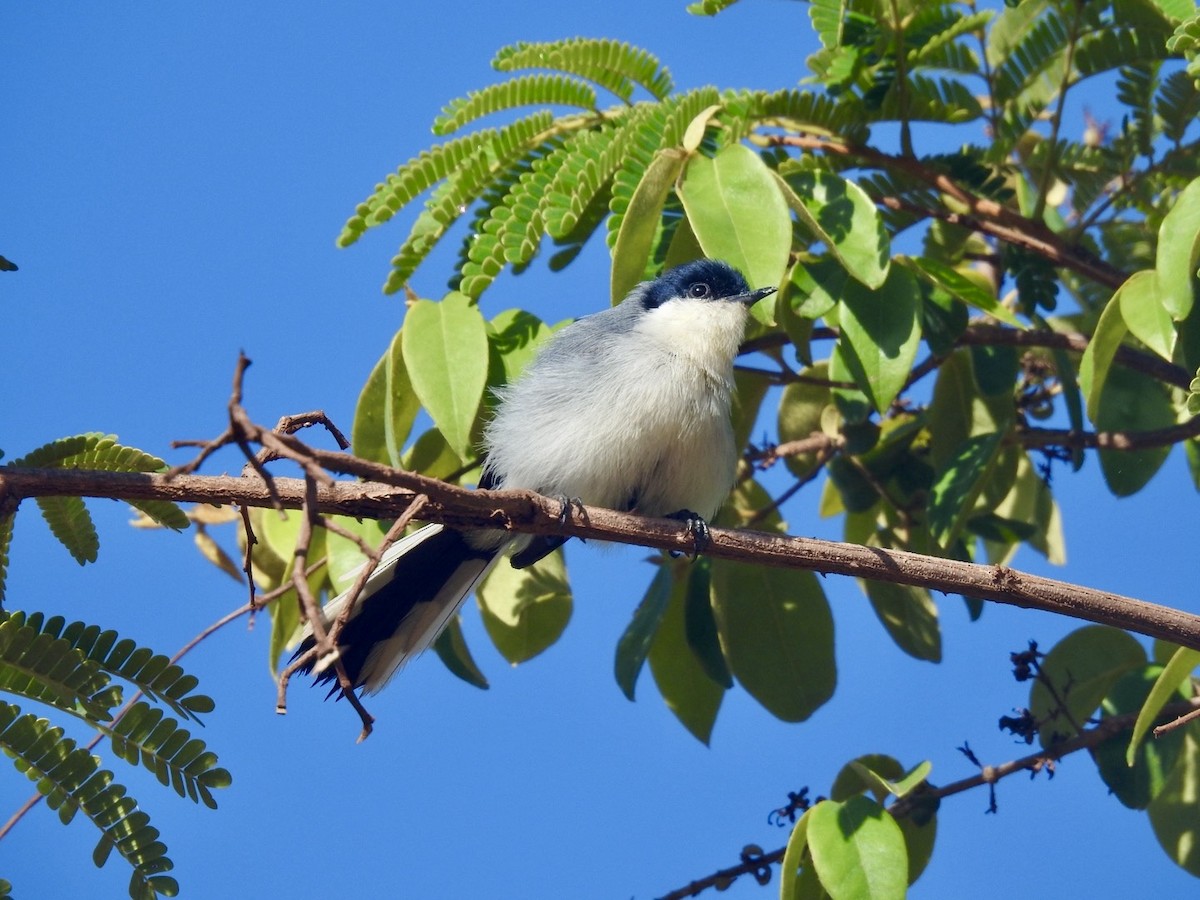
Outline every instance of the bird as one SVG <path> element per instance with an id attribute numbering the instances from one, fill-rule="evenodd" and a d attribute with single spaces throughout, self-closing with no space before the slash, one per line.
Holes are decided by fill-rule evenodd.
<path id="1" fill-rule="evenodd" d="M 564 514 L 578 504 L 685 520 L 700 546 L 712 518 L 733 488 L 737 458 L 732 426 L 733 363 L 743 337 L 750 306 L 774 292 L 775 286 L 751 289 L 742 273 L 724 261 L 704 257 L 679 265 L 635 286 L 619 304 L 579 319 L 554 334 L 516 381 L 497 390 L 494 414 L 483 430 L 481 488 L 525 489 L 563 501 Z M 497 529 L 458 529 L 430 523 L 390 546 L 368 579 L 338 638 L 337 655 L 353 687 L 369 695 L 378 692 L 408 661 L 429 647 L 494 564 L 507 553 L 514 568 L 529 567 L 564 543 L 567 537 L 517 535 Z M 319 685 L 336 679 L 328 659 L 303 665 Z M 349 596 L 345 592 L 331 600 L 321 611 L 328 624 L 340 615 Z M 316 646 L 311 626 L 305 627 L 293 660 Z"/>

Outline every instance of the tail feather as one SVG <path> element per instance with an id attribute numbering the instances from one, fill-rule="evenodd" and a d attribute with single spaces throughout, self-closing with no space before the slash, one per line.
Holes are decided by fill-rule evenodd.
<path id="1" fill-rule="evenodd" d="M 391 546 L 368 581 L 338 640 L 339 657 L 352 684 L 370 694 L 379 691 L 406 662 L 430 646 L 494 562 L 499 550 L 472 548 L 461 532 L 431 524 Z M 340 613 L 347 599 L 344 593 L 327 604 L 323 613 L 330 624 Z M 316 674 L 315 682 L 319 684 L 335 680 L 333 666 Z M 302 653 L 316 645 L 308 629 L 295 655 Z"/>

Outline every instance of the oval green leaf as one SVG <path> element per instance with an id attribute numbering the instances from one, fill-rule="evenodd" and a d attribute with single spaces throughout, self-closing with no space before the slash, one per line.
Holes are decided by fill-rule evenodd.
<path id="1" fill-rule="evenodd" d="M 1173 356 L 1177 333 L 1171 313 L 1164 304 L 1165 296 L 1159 289 L 1160 277 L 1156 271 L 1146 270 L 1137 272 L 1124 282 L 1114 295 L 1113 300 L 1119 304 L 1121 314 L 1130 332 L 1161 357 L 1169 361 Z"/>
<path id="2" fill-rule="evenodd" d="M 724 260 L 742 272 L 752 287 L 777 286 L 782 283 L 792 242 L 792 222 L 773 173 L 753 150 L 742 144 L 732 144 L 711 157 L 694 155 L 688 161 L 679 191 L 690 225 L 706 256 Z"/>
<path id="3" fill-rule="evenodd" d="M 1136 639 L 1124 631 L 1106 626 L 1090 625 L 1073 631 L 1056 644 L 1040 662 L 1041 673 L 1053 688 L 1053 693 L 1041 679 L 1035 681 L 1031 689 L 1029 709 L 1041 725 L 1039 735 L 1041 745 L 1046 748 L 1062 739 L 1075 737 L 1077 726 L 1082 726 L 1097 708 L 1116 682 L 1127 672 L 1146 664 L 1146 653 Z"/>
<path id="4" fill-rule="evenodd" d="M 873 201 L 857 184 L 832 173 L 821 171 L 802 171 L 790 174 L 785 178 L 773 173 L 784 199 L 817 239 L 823 243 L 851 276 L 869 289 L 883 286 L 890 270 L 890 245 L 885 227 Z"/>
<path id="5" fill-rule="evenodd" d="M 1200 877 L 1200 817 L 1196 814 L 1200 806 L 1200 742 L 1195 735 L 1193 728 L 1188 728 L 1183 750 L 1161 791 L 1148 807 L 1148 816 L 1156 837 L 1167 854 L 1174 862 L 1193 875 Z"/>
<path id="6" fill-rule="evenodd" d="M 732 674 L 758 702 L 783 721 L 803 721 L 832 696 L 836 683 L 832 614 L 818 580 L 811 572 L 761 567 L 721 560 L 712 560 L 712 602 L 724 653 Z"/>
<path id="7" fill-rule="evenodd" d="M 414 391 L 455 453 L 464 460 L 471 457 L 473 428 L 487 382 L 489 357 L 486 325 L 479 311 L 465 295 L 451 292 L 440 302 L 419 299 L 409 310 L 401 333 L 403 357 Z"/>
<path id="8" fill-rule="evenodd" d="M 667 609 L 673 590 L 672 569 L 666 564 L 660 565 L 646 593 L 636 609 L 629 625 L 618 641 L 614 669 L 616 680 L 624 695 L 632 702 L 635 698 L 636 682 Z"/>
<path id="9" fill-rule="evenodd" d="M 813 806 L 807 830 L 807 842 L 818 877 L 833 900 L 886 900 L 905 897 L 908 880 L 908 859 L 903 834 L 894 819 L 875 800 L 859 795 L 842 802 L 827 800 Z"/>
<path id="10" fill-rule="evenodd" d="M 1161 303 L 1175 320 L 1184 319 L 1192 309 L 1196 287 L 1197 267 L 1200 262 L 1200 178 L 1196 178 L 1179 194 L 1171 211 L 1165 216 L 1159 229 L 1156 265 L 1161 293 Z"/>
<path id="11" fill-rule="evenodd" d="M 1130 369 L 1116 367 L 1110 373 L 1102 389 L 1095 423 L 1099 431 L 1134 432 L 1162 429 L 1175 424 L 1176 415 L 1169 393 L 1161 382 Z M 1135 450 L 1100 449 L 1099 455 L 1102 472 L 1107 486 L 1118 497 L 1132 495 L 1144 487 L 1164 463 L 1172 448 L 1168 445 Z"/>
<path id="12" fill-rule="evenodd" d="M 648 264 L 660 226 L 663 206 L 670 191 L 683 168 L 686 155 L 677 149 L 669 148 L 659 150 L 643 174 L 631 198 L 613 245 L 611 275 L 611 301 L 614 306 L 622 301 L 633 287 L 647 277 Z"/>
<path id="13" fill-rule="evenodd" d="M 476 594 L 485 627 L 495 646 L 509 663 L 515 665 L 535 657 L 558 640 L 571 617 L 573 604 L 562 551 L 558 550 L 526 568 L 518 569 L 503 563 L 495 566 L 478 588 Z"/>
<path id="14" fill-rule="evenodd" d="M 1132 809 L 1144 809 L 1161 791 L 1183 748 L 1185 729 L 1177 729 L 1163 735 L 1152 742 L 1142 742 L 1135 751 L 1132 764 L 1127 762 L 1125 742 L 1117 736 L 1099 745 L 1093 752 L 1101 777 L 1111 792 L 1124 805 Z M 1164 670 L 1157 666 L 1146 666 L 1127 673 L 1113 687 L 1102 703 L 1101 723 L 1108 718 L 1135 712 L 1144 706 L 1157 678 Z M 1184 700 L 1183 681 L 1176 681 L 1169 699 Z"/>
<path id="15" fill-rule="evenodd" d="M 859 580 L 876 614 L 898 647 L 915 658 L 932 662 L 941 662 L 942 649 L 937 607 L 928 591 L 922 588 L 884 582 Z"/>
<path id="16" fill-rule="evenodd" d="M 689 609 L 693 596 L 699 596 L 699 588 L 703 588 L 703 604 L 708 607 L 708 577 L 699 567 L 700 560 L 689 568 L 686 577 L 674 579 L 667 607 L 652 641 L 647 658 L 653 678 L 668 708 L 693 736 L 707 745 L 726 689 L 711 676 L 693 647 L 690 622 L 693 614 Z M 719 654 L 714 627 L 710 639 Z M 708 620 L 713 621 L 710 610 Z"/>
<path id="17" fill-rule="evenodd" d="M 852 375 L 879 413 L 885 411 L 902 389 L 911 371 L 920 343 L 920 291 L 911 273 L 897 266 L 892 269 L 883 285 L 873 290 L 856 281 L 846 282 L 839 314 L 842 337 L 839 348 Z"/>

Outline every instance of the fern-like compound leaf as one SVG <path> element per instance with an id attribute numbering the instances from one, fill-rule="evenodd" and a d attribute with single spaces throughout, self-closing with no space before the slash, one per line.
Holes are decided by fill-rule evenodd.
<path id="1" fill-rule="evenodd" d="M 136 898 L 152 898 L 160 895 L 173 896 L 179 891 L 174 879 L 161 874 L 174 868 L 158 832 L 149 823 L 149 818 L 121 784 L 114 783 L 111 771 L 100 769 L 99 760 L 46 720 L 22 712 L 18 706 L 0 701 L 0 747 L 12 758 L 14 766 L 33 781 L 49 808 L 56 811 L 65 825 L 80 811 L 102 832 L 92 859 L 102 866 L 114 850 L 132 867 L 130 895 Z"/>
<path id="2" fill-rule="evenodd" d="M 502 48 L 492 60 L 493 67 L 500 71 L 513 71 L 531 68 L 547 68 L 585 77 L 605 87 L 628 103 L 632 96 L 632 84 L 641 85 L 656 99 L 664 99 L 674 87 L 669 72 L 654 55 L 643 49 L 613 39 L 594 39 L 581 37 L 545 43 L 522 42 Z"/>
<path id="3" fill-rule="evenodd" d="M 567 106 L 595 111 L 597 102 L 596 92 L 591 85 L 572 77 L 561 75 L 536 74 L 522 76 L 469 93 L 466 97 L 457 99 L 448 104 L 434 121 L 433 130 L 435 134 L 444 135 L 452 133 L 471 121 L 499 111 L 530 105 Z"/>

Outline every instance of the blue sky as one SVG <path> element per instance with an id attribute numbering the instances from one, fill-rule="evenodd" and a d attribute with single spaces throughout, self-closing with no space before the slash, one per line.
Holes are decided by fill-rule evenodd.
<path id="1" fill-rule="evenodd" d="M 683 0 L 521 4 L 517 13 L 496 4 L 298 3 L 10 5 L 0 39 L 7 71 L 1 252 L 22 268 L 3 277 L 0 445 L 10 458 L 58 436 L 99 429 L 178 463 L 169 441 L 219 433 L 238 349 L 252 357 L 246 406 L 260 422 L 319 407 L 348 429 L 359 389 L 402 318 L 402 303 L 378 292 L 402 229 L 384 228 L 343 251 L 332 242 L 346 217 L 384 174 L 431 142 L 429 123 L 446 101 L 489 82 L 491 54 L 508 42 L 584 35 L 620 38 L 650 48 L 671 68 L 678 86 L 792 86 L 814 46 L 805 4 L 749 0 L 713 21 L 688 17 Z M 422 898 L 653 897 L 734 862 L 743 843 L 780 847 L 787 835 L 766 820 L 801 785 L 823 793 L 847 758 L 886 751 L 910 765 L 928 757 L 941 784 L 973 773 L 954 748 L 966 739 L 985 762 L 997 763 L 1026 753 L 995 725 L 1028 695 L 1008 674 L 1008 653 L 1035 637 L 1045 648 L 1079 623 L 995 605 L 971 625 L 959 598 L 941 598 L 946 662 L 922 664 L 895 650 L 852 581 L 825 579 L 836 620 L 840 683 L 835 700 L 802 725 L 780 724 L 740 690 L 728 695 L 708 749 L 675 722 L 645 675 L 632 705 L 612 680 L 613 647 L 650 577 L 642 550 L 570 548 L 576 612 L 564 638 L 541 657 L 512 671 L 491 648 L 471 606 L 463 627 L 493 687 L 482 693 L 452 677 L 432 655 L 415 663 L 369 706 L 379 721 L 371 740 L 356 746 L 357 720 L 345 704 L 322 703 L 323 692 L 293 689 L 289 715 L 278 718 L 266 665 L 267 620 L 227 627 L 186 661 L 219 705 L 203 734 L 236 778 L 216 813 L 196 808 L 113 761 L 167 839 L 185 897 L 320 895 Z M 937 852 L 914 897 L 1180 896 L 1196 886 L 1159 851 L 1146 820 L 1110 799 L 1087 759 L 1069 759 L 1052 780 L 1012 778 L 999 788 L 1000 815 L 988 816 L 982 792 L 950 799 L 942 808 Z M 93 501 L 102 543 L 99 563 L 79 569 L 55 543 L 31 508 L 22 512 L 11 556 L 9 604 L 101 623 L 169 652 L 243 600 L 243 589 L 199 560 L 187 537 L 130 530 L 124 506 Z M 1178 452 L 1142 495 L 1117 502 L 1104 487 L 1093 459 L 1077 477 L 1059 473 L 1054 486 L 1064 510 L 1069 566 L 1053 571 L 1027 552 L 1016 563 L 1032 571 L 1192 609 L 1194 495 Z M 124 896 L 128 871 L 119 860 L 95 871 L 89 860 L 96 833 L 82 821 L 64 829 L 47 809 L 34 811 L 0 847 L 0 871 L 23 896 Z M 553 322 L 607 303 L 607 258 L 599 241 L 563 275 L 504 275 L 483 299 L 486 313 L 523 305 Z M 812 488 L 784 508 L 793 534 L 838 537 L 838 524 L 817 520 Z M 438 297 L 448 272 L 449 252 L 417 274 L 416 290 Z M 32 787 L 15 774 L 0 778 L 0 817 L 19 806 Z M 776 891 L 743 879 L 725 898 L 773 897 Z M 207 471 L 241 467 L 227 455 Z"/>

